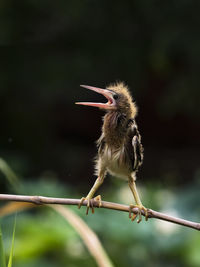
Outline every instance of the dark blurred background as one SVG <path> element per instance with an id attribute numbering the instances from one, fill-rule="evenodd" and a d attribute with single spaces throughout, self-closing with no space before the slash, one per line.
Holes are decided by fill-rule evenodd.
<path id="1" fill-rule="evenodd" d="M 154 0 L 126 1 L 98 1 L 92 0 L 56 1 L 8 1 L 2 0 L 0 6 L 0 118 L 1 125 L 0 136 L 0 155 L 20 177 L 25 177 L 25 181 L 39 180 L 41 176 L 50 177 L 73 189 L 77 197 L 85 195 L 94 181 L 93 170 L 93 159 L 96 153 L 95 141 L 100 135 L 102 111 L 89 107 L 75 106 L 75 101 L 99 101 L 99 96 L 79 87 L 80 83 L 104 88 L 107 84 L 122 80 L 128 85 L 139 108 L 137 120 L 145 150 L 145 159 L 142 169 L 137 176 L 139 185 L 146 187 L 177 190 L 191 186 L 197 190 L 199 195 L 200 167 L 199 163 L 200 133 L 199 121 L 200 115 L 200 78 L 199 71 L 200 55 L 199 14 L 200 2 L 193 0 L 159 1 Z M 112 190 L 116 182 L 112 179 L 106 179 L 101 191 Z M 0 183 L 2 192 L 12 192 L 2 178 Z M 116 189 L 125 184 L 123 181 L 118 181 Z M 38 195 L 37 186 L 34 193 Z"/>

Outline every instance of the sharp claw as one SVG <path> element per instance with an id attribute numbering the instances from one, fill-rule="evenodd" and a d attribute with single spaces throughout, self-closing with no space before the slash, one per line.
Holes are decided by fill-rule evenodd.
<path id="1" fill-rule="evenodd" d="M 130 217 L 131 221 L 134 221 L 137 216 L 138 215 L 133 213 L 133 216 L 132 213 L 132 208 L 136 207 L 132 204 L 130 204 L 129 209 L 129 219 Z"/>
<path id="2" fill-rule="evenodd" d="M 147 209 L 143 212 L 145 212 L 145 220 L 148 221 L 148 209 Z"/>
<path id="3" fill-rule="evenodd" d="M 131 218 L 131 210 L 129 210 L 129 218 Z"/>
<path id="4" fill-rule="evenodd" d="M 137 214 L 133 214 L 131 217 L 131 221 L 134 221 L 137 216 Z"/>
<path id="5" fill-rule="evenodd" d="M 86 211 L 86 215 L 88 215 L 89 209 L 89 207 L 87 207 Z"/>
<path id="6" fill-rule="evenodd" d="M 87 203 L 86 214 L 87 216 L 89 211 L 90 205 L 90 200 L 88 198 Z"/>
<path id="7" fill-rule="evenodd" d="M 86 198 L 82 197 L 78 206 L 79 210 L 80 209 L 82 205 L 84 200 L 86 200 Z"/>
<path id="8" fill-rule="evenodd" d="M 139 219 L 138 218 L 137 223 L 140 223 L 142 219 L 141 211 L 142 210 L 138 209 L 138 213 Z"/>
<path id="9" fill-rule="evenodd" d="M 94 213 L 94 208 L 93 203 L 93 199 L 90 200 L 90 205 L 92 212 L 93 215 Z"/>

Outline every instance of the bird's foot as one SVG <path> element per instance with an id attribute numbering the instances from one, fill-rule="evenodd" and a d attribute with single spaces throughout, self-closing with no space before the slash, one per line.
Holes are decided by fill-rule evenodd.
<path id="1" fill-rule="evenodd" d="M 102 205 L 101 198 L 101 195 L 98 195 L 98 196 L 94 198 L 86 197 L 82 197 L 78 206 L 79 210 L 86 199 L 87 203 L 86 215 L 88 215 L 88 214 L 90 207 L 93 214 L 94 212 L 94 208 L 93 203 L 94 201 L 98 201 L 99 203 L 99 209 Z"/>
<path id="2" fill-rule="evenodd" d="M 142 210 L 144 213 L 146 222 L 148 219 L 148 209 L 146 208 L 142 205 L 136 205 L 130 204 L 129 209 L 129 219 L 130 217 L 131 221 L 134 221 L 138 215 L 138 218 L 137 223 L 140 223 L 142 219 Z M 134 213 L 132 211 L 133 208 L 137 208 L 138 210 L 137 214 Z M 131 214 L 133 213 L 133 215 Z"/>

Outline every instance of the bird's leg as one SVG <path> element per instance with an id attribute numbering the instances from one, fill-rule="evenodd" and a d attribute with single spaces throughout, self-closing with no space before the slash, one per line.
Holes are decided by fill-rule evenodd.
<path id="1" fill-rule="evenodd" d="M 92 213 L 94 213 L 94 209 L 92 201 L 92 199 L 95 193 L 99 187 L 100 187 L 104 180 L 104 176 L 100 177 L 100 175 L 96 180 L 93 186 L 86 197 L 82 197 L 80 202 L 78 206 L 79 210 L 80 209 L 82 205 L 84 200 L 85 200 L 89 201 L 87 203 L 87 207 L 86 214 L 87 216 L 90 206 L 92 210 Z M 102 204 L 101 203 L 101 197 L 99 194 L 98 196 L 94 198 L 94 200 L 99 201 L 99 206 L 100 208 Z"/>
<path id="2" fill-rule="evenodd" d="M 136 204 L 137 205 L 130 204 L 129 219 L 130 217 L 132 221 L 135 220 L 136 217 L 139 216 L 139 219 L 137 220 L 138 224 L 142 219 L 142 213 L 140 212 L 144 211 L 145 215 L 146 222 L 148 219 L 148 212 L 147 208 L 144 207 L 140 199 L 136 186 L 134 179 L 133 178 L 129 180 L 129 186 L 133 194 Z M 138 213 L 131 216 L 132 210 L 132 208 L 138 208 Z"/>

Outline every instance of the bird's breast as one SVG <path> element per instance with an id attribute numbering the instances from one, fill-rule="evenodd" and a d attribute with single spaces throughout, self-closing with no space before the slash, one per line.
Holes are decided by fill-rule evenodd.
<path id="1" fill-rule="evenodd" d="M 114 149 L 108 146 L 105 146 L 104 152 L 102 153 L 101 158 L 102 164 L 105 166 L 109 173 L 120 178 L 124 179 L 128 179 L 129 175 L 130 177 L 131 171 L 130 166 L 124 146 L 121 147 L 116 149 L 117 148 Z"/>

